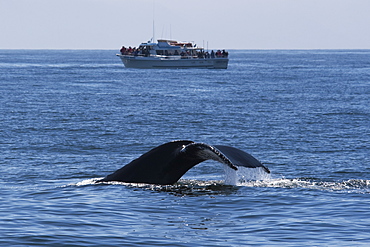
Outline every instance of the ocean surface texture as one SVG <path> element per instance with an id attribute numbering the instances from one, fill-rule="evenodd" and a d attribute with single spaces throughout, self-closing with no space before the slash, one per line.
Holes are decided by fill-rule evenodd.
<path id="1" fill-rule="evenodd" d="M 265 51 L 231 50 L 228 70 L 150 70 L 126 69 L 113 51 L 85 50 L 0 50 L 0 223 L 0 246 L 262 246 L 370 246 L 370 50 Z M 250 153 L 271 170 L 271 176 L 263 176 L 249 169 L 232 172 L 219 163 L 207 161 L 191 169 L 177 184 L 170 186 L 116 183 L 93 183 L 98 179 L 109 174 L 151 149 L 166 142 L 182 139 L 235 147 Z"/>

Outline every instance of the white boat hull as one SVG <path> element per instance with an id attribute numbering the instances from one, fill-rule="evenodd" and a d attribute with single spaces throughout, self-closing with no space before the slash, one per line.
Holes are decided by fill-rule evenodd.
<path id="1" fill-rule="evenodd" d="M 214 58 L 193 58 L 191 57 L 183 58 L 179 56 L 148 56 L 150 57 L 141 56 L 123 55 L 117 54 L 121 59 L 125 67 L 130 68 L 141 68 L 145 69 L 152 68 L 173 68 L 177 69 L 186 68 L 197 68 L 220 69 L 227 69 L 229 59 L 224 57 Z"/>

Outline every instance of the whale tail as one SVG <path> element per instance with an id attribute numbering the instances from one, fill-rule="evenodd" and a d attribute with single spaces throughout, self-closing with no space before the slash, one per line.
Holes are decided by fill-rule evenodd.
<path id="1" fill-rule="evenodd" d="M 236 171 L 238 166 L 243 166 L 251 168 L 262 167 L 268 173 L 270 173 L 269 169 L 262 165 L 259 161 L 249 154 L 239 149 L 227 146 L 217 145 L 213 146 L 202 143 L 196 143 L 192 141 L 182 140 L 165 143 L 149 151 L 106 177 L 98 182 L 111 181 L 118 181 L 132 183 L 142 183 L 166 185 L 175 183 L 190 169 L 196 165 L 206 160 L 214 160 L 223 163 Z"/>
<path id="2" fill-rule="evenodd" d="M 260 161 L 259 161 L 251 155 L 243 151 L 236 148 L 227 146 L 220 145 L 216 145 L 213 147 L 215 147 L 219 150 L 227 157 L 228 157 L 231 162 L 234 166 L 242 166 L 250 168 L 253 168 L 262 167 L 266 173 L 270 173 L 270 170 L 266 167 L 262 165 Z"/>

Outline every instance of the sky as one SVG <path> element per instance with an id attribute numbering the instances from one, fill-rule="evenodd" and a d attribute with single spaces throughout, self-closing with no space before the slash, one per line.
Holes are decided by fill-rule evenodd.
<path id="1" fill-rule="evenodd" d="M 137 46 L 142 42 L 150 40 L 153 36 L 153 25 L 155 39 L 164 38 L 182 41 L 194 41 L 198 46 L 221 49 L 370 49 L 370 0 L 184 0 L 0 0 L 0 49 L 119 49 L 122 45 L 129 46 Z"/>

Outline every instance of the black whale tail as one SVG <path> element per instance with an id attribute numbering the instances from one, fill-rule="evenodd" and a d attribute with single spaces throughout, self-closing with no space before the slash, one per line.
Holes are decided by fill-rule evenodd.
<path id="1" fill-rule="evenodd" d="M 166 185 L 175 183 L 190 169 L 203 161 L 211 159 L 225 164 L 234 170 L 238 170 L 238 166 L 253 168 L 261 167 L 265 172 L 270 173 L 269 169 L 262 165 L 259 161 L 249 154 L 239 149 L 227 146 L 217 145 L 212 146 L 204 143 L 197 143 L 190 141 L 183 140 L 181 141 L 175 141 L 163 144 L 151 150 L 103 179 L 97 182 L 112 181 L 118 181 L 132 183 L 142 183 Z"/>
<path id="2" fill-rule="evenodd" d="M 218 145 L 213 146 L 215 147 L 222 152 L 225 156 L 229 158 L 233 165 L 238 166 L 242 166 L 250 168 L 254 168 L 261 167 L 266 173 L 270 173 L 270 171 L 268 168 L 261 164 L 261 162 L 259 161 L 251 155 L 243 151 L 233 147 Z"/>

